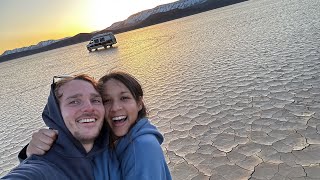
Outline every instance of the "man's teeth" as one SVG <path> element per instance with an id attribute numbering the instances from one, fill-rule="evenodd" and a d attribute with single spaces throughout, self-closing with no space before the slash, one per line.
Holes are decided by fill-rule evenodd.
<path id="1" fill-rule="evenodd" d="M 117 117 L 113 117 L 112 120 L 115 121 L 125 120 L 126 118 L 126 116 L 119 116 Z"/>
<path id="2" fill-rule="evenodd" d="M 77 122 L 81 123 L 84 123 L 95 122 L 95 119 L 82 119 Z"/>

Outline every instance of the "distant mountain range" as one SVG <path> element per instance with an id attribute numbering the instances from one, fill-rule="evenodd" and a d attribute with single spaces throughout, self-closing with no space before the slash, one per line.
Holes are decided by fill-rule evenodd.
<path id="1" fill-rule="evenodd" d="M 175 2 L 158 6 L 152 9 L 146 10 L 129 16 L 126 20 L 114 23 L 109 27 L 103 30 L 90 33 L 80 33 L 72 37 L 69 37 L 58 40 L 54 40 L 42 41 L 37 44 L 32 46 L 14 49 L 5 51 L 0 57 L 0 62 L 9 60 L 42 52 L 66 46 L 86 41 L 89 41 L 91 37 L 99 33 L 108 32 L 112 32 L 115 34 L 124 32 L 160 23 L 191 15 L 206 11 L 225 6 L 245 1 L 248 0 L 182 0 Z"/>
<path id="2" fill-rule="evenodd" d="M 61 40 L 48 40 L 46 41 L 42 41 L 40 42 L 36 45 L 32 45 L 27 47 L 17 48 L 12 50 L 8 50 L 3 53 L 2 56 L 3 56 L 15 53 L 26 51 L 37 49 L 41 47 L 43 47 L 59 41 Z"/>

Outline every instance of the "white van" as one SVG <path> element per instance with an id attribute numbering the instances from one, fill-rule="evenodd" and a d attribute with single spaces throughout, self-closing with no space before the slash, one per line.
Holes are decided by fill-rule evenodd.
<path id="1" fill-rule="evenodd" d="M 102 47 L 107 48 L 107 46 L 113 47 L 112 46 L 112 45 L 117 43 L 115 36 L 110 32 L 106 32 L 108 33 L 104 33 L 93 36 L 90 41 L 88 45 L 87 46 L 88 51 L 91 52 L 93 49 L 98 50 L 98 48 Z"/>

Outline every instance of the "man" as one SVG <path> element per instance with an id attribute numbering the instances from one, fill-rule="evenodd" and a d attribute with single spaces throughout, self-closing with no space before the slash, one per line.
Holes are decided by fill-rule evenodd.
<path id="1" fill-rule="evenodd" d="M 59 134 L 55 143 L 45 155 L 41 156 L 32 155 L 1 179 L 23 179 L 21 180 L 42 179 L 46 180 L 57 179 L 61 180 L 70 179 L 80 179 L 87 180 L 94 179 L 94 174 L 93 170 L 94 164 L 93 159 L 96 154 L 107 150 L 108 139 L 106 129 L 108 128 L 102 128 L 104 124 L 104 108 L 101 97 L 96 88 L 96 81 L 86 75 L 79 75 L 72 77 L 66 77 L 56 83 L 53 82 L 47 103 L 42 114 L 43 119 L 46 125 L 50 128 L 58 130 Z"/>

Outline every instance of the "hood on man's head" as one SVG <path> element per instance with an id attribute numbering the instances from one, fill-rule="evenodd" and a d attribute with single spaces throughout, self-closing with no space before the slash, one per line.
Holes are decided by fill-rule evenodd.
<path id="1" fill-rule="evenodd" d="M 70 149 L 72 150 L 67 151 L 73 153 L 75 147 L 83 153 L 86 154 L 86 152 L 84 148 L 80 142 L 74 137 L 68 129 L 64 122 L 60 109 L 58 100 L 57 99 L 54 92 L 55 88 L 55 83 L 53 79 L 53 84 L 52 82 L 50 92 L 47 103 L 43 111 L 42 116 L 43 120 L 48 127 L 52 129 L 58 130 L 59 134 L 57 139 L 54 143 L 61 148 L 57 148 L 58 151 L 66 151 L 65 149 L 71 148 Z M 91 153 L 95 152 L 95 148 L 99 149 L 107 147 L 108 141 L 109 141 L 108 134 L 108 130 L 104 125 L 101 130 L 100 134 L 95 141 L 95 143 L 93 149 L 89 152 Z M 76 154 L 70 154 L 72 156 Z"/>

